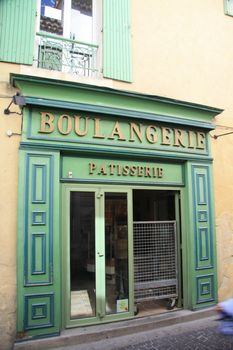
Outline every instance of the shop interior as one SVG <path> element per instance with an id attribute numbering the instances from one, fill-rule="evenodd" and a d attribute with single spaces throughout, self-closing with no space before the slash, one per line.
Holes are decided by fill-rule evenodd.
<path id="1" fill-rule="evenodd" d="M 135 313 L 138 317 L 175 310 L 177 306 L 178 294 L 178 274 L 177 243 L 175 197 L 175 191 L 141 190 L 133 190 L 133 227 L 134 283 Z M 81 318 L 94 317 L 96 313 L 96 262 L 96 255 L 100 254 L 96 249 L 96 240 L 101 239 L 100 233 L 95 232 L 95 192 L 71 192 L 70 205 L 70 275 L 71 297 L 71 318 Z M 128 258 L 128 208 L 127 193 L 105 192 L 104 198 L 105 208 L 105 230 L 104 234 L 105 250 L 104 258 L 105 264 L 105 315 L 117 314 L 128 311 L 130 297 L 129 293 Z"/>

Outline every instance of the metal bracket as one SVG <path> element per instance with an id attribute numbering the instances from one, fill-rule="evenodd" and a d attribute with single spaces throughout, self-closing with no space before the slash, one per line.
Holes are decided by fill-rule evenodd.
<path id="1" fill-rule="evenodd" d="M 21 96 L 19 92 L 17 94 L 13 96 L 11 101 L 7 108 L 5 109 L 4 110 L 4 114 L 8 115 L 11 114 L 15 114 L 22 115 L 22 113 L 16 112 L 14 112 L 10 111 L 10 108 L 13 102 L 15 105 L 19 105 L 17 106 L 22 107 L 26 105 L 25 98 L 22 96 Z"/>

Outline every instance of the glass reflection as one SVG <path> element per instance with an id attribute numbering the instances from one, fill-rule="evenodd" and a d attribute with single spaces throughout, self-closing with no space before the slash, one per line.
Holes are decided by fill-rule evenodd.
<path id="1" fill-rule="evenodd" d="M 81 318 L 95 316 L 96 312 L 95 278 L 95 218 L 94 193 L 90 192 L 72 192 L 70 199 L 70 275 L 71 297 L 71 318 Z"/>
<path id="2" fill-rule="evenodd" d="M 105 193 L 105 240 L 106 262 L 106 314 L 113 314 L 128 311 L 129 298 L 128 291 L 128 237 L 127 214 L 127 194 L 123 193 Z"/>

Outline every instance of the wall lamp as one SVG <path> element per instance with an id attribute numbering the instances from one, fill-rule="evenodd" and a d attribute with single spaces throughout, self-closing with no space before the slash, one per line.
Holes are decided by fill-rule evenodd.
<path id="1" fill-rule="evenodd" d="M 10 108 L 12 104 L 13 103 L 18 106 L 21 107 L 25 106 L 26 104 L 24 97 L 25 96 L 21 96 L 19 92 L 17 93 L 12 98 L 12 99 L 10 103 L 6 109 L 4 109 L 4 114 L 8 115 L 11 114 L 15 114 L 22 115 L 22 113 L 14 112 L 10 111 Z"/>

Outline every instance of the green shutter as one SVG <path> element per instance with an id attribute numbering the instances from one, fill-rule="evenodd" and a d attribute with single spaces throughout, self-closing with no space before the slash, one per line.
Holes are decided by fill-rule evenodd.
<path id="1" fill-rule="evenodd" d="M 28 64 L 32 64 L 33 60 L 33 52 L 35 32 L 36 3 L 36 0 L 1 0 L 0 3 L 0 61 L 4 61 L 17 63 Z"/>
<path id="2" fill-rule="evenodd" d="M 233 16 L 233 0 L 224 0 L 224 10 L 226 14 Z"/>
<path id="3" fill-rule="evenodd" d="M 130 13 L 130 0 L 104 0 L 103 3 L 103 73 L 104 77 L 125 81 L 130 82 L 132 81 L 131 47 L 131 36 Z"/>

